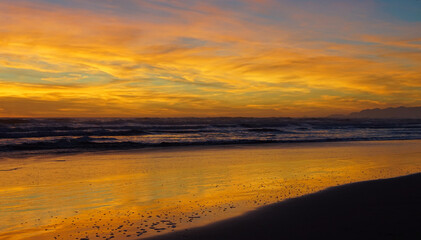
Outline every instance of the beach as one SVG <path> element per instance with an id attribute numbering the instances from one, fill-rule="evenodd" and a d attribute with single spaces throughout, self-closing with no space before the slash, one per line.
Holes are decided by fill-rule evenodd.
<path id="1" fill-rule="evenodd" d="M 141 239 L 160 236 L 170 240 L 174 235 L 165 235 L 174 232 L 178 234 L 186 229 L 193 229 L 222 221 L 231 221 L 235 225 L 237 220 L 228 220 L 248 213 L 259 215 L 255 210 L 265 206 L 282 202 L 288 206 L 298 200 L 288 200 L 318 192 L 331 187 L 357 182 L 397 177 L 421 172 L 420 140 L 403 140 L 399 141 L 374 141 L 276 144 L 172 147 L 122 151 L 98 151 L 78 153 L 59 153 L 4 155 L 0 162 L 0 239 Z M 207 232 L 207 227 L 203 230 L 192 230 L 192 237 Z M 307 207 L 321 202 L 307 200 Z M 272 220 L 258 220 L 269 227 Z M 306 224 L 298 218 L 296 224 Z M 303 199 L 313 199 L 312 195 Z M 347 209 L 348 203 L 341 208 Z M 294 207 L 286 207 L 292 211 Z"/>
<path id="2" fill-rule="evenodd" d="M 208 239 L 241 239 L 245 240 L 260 239 L 387 239 L 417 239 L 421 237 L 421 174 L 421 173 L 402 177 L 354 183 L 332 188 L 316 193 L 270 205 L 251 212 L 239 217 L 223 221 L 200 228 L 191 229 L 153 238 L 147 240 Z"/>
<path id="3" fill-rule="evenodd" d="M 421 239 L 420 229 L 421 119 L 421 0 L 394 1 L 390 0 L 353 1 L 347 0 L 181 0 L 0 0 L 0 240 L 163 240 L 336 239 Z"/>

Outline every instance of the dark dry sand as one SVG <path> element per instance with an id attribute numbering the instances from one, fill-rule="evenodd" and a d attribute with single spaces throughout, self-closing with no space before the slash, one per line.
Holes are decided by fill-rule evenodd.
<path id="1" fill-rule="evenodd" d="M 184 239 L 195 240 L 208 239 L 217 240 L 254 239 L 258 240 L 265 239 L 405 239 L 421 239 L 421 173 L 412 175 L 389 179 L 360 182 L 332 188 L 316 193 L 270 205 L 236 218 L 223 221 L 203 227 L 176 232 L 147 239 L 151 240 Z"/>

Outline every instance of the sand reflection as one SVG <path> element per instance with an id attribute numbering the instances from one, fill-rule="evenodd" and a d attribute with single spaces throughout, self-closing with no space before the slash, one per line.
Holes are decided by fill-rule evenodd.
<path id="1" fill-rule="evenodd" d="M 148 150 L 133 152 L 91 153 L 87 154 L 35 156 L 23 158 L 3 158 L 0 162 L 0 239 L 114 239 L 135 239 L 204 224 L 243 213 L 259 206 L 317 191 L 328 187 L 351 182 L 404 175 L 421 171 L 421 153 L 418 149 L 421 141 L 390 141 L 388 142 L 371 142 L 243 146 Z"/>

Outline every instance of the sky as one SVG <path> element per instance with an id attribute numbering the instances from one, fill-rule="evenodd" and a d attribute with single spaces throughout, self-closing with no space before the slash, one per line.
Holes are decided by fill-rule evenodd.
<path id="1" fill-rule="evenodd" d="M 214 0 L 204 1 L 180 0 L 0 0 L 0 117 L 219 117 L 316 117 L 359 111 L 363 109 L 421 105 L 421 0 Z"/>

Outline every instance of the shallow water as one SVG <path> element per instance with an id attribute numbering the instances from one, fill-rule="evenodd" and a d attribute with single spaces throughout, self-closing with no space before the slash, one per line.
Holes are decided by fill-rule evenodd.
<path id="1" fill-rule="evenodd" d="M 113 236 L 117 239 L 134 239 L 205 224 L 244 213 L 257 207 L 286 199 L 321 190 L 327 187 L 358 181 L 399 176 L 421 171 L 421 140 L 406 141 L 385 141 L 251 145 L 146 149 L 135 151 L 121 151 L 72 154 L 29 155 L 25 157 L 1 157 L 0 165 L 0 239 L 73 239 L 77 238 L 106 239 Z"/>

